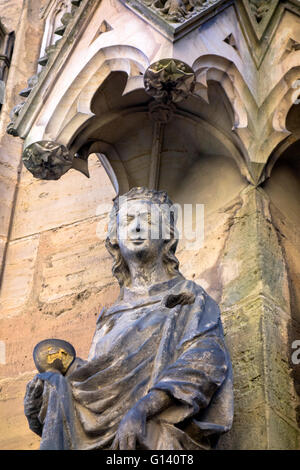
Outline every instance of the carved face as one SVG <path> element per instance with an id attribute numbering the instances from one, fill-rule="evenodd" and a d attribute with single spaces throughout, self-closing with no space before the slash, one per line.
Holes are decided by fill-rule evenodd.
<path id="1" fill-rule="evenodd" d="M 129 264 L 132 257 L 138 257 L 148 260 L 152 258 L 155 259 L 161 255 L 164 244 L 164 240 L 161 235 L 161 212 L 159 206 L 149 201 L 139 200 L 132 200 L 121 206 L 118 215 L 118 231 L 117 233 L 119 246 L 122 256 Z"/>

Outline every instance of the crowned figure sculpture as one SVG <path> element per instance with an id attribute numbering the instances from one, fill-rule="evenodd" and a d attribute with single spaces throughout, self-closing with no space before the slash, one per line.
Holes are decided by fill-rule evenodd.
<path id="1" fill-rule="evenodd" d="M 44 340 L 35 347 L 34 358 L 39 372 L 27 386 L 25 398 L 25 412 L 31 429 L 41 436 L 41 449 L 99 449 L 198 450 L 216 448 L 220 436 L 231 428 L 233 416 L 233 394 L 231 362 L 225 343 L 218 305 L 200 285 L 183 277 L 179 270 L 179 263 L 175 255 L 178 240 L 173 205 L 166 192 L 134 187 L 128 193 L 116 198 L 111 212 L 106 246 L 113 259 L 113 273 L 120 285 L 120 296 L 109 309 L 103 309 L 96 323 L 96 329 L 87 361 L 76 357 L 74 347 L 60 340 Z"/>

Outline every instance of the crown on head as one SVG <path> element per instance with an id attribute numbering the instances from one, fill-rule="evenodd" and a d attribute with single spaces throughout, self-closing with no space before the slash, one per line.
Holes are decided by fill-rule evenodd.
<path id="1" fill-rule="evenodd" d="M 122 204 L 131 200 L 148 200 L 154 203 L 159 204 L 166 204 L 171 207 L 174 206 L 172 202 L 169 198 L 166 191 L 161 191 L 150 189 L 143 187 L 135 187 L 123 195 L 117 196 L 114 200 L 114 207 L 117 211 Z"/>

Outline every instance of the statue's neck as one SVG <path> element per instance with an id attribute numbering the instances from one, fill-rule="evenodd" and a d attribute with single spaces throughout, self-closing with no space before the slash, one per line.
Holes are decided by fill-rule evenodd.
<path id="1" fill-rule="evenodd" d="M 131 282 L 128 286 L 129 289 L 139 291 L 141 292 L 150 288 L 152 285 L 170 280 L 173 277 L 169 274 L 168 274 L 161 260 L 153 260 L 146 263 L 132 262 L 129 267 Z"/>

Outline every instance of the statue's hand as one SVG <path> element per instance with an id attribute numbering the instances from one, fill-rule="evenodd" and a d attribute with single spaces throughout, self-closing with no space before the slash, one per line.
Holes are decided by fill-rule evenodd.
<path id="1" fill-rule="evenodd" d="M 114 450 L 136 450 L 136 444 L 138 443 L 142 444 L 144 439 L 146 435 L 146 414 L 144 410 L 140 406 L 136 405 L 125 415 L 121 422 L 119 426 L 114 440 L 111 448 Z"/>
<path id="2" fill-rule="evenodd" d="M 27 385 L 26 389 L 26 393 L 24 399 L 24 411 L 29 423 L 29 426 L 31 430 L 41 436 L 42 430 L 42 425 L 38 419 L 38 415 L 42 406 L 44 385 L 43 381 L 36 375 Z"/>

